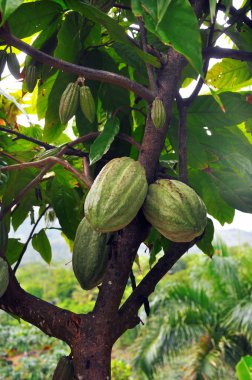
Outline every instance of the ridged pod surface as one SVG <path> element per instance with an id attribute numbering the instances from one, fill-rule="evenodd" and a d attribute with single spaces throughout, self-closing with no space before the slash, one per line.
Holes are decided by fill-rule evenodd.
<path id="1" fill-rule="evenodd" d="M 143 211 L 146 218 L 161 234 L 170 240 L 176 242 L 189 242 L 202 234 L 206 226 L 207 220 L 207 210 L 202 200 L 193 189 L 179 181 L 161 179 L 150 185 L 149 187 L 147 196 L 143 206 Z"/>
<path id="2" fill-rule="evenodd" d="M 31 65 L 27 67 L 25 75 L 25 79 L 26 85 L 28 92 L 32 93 L 36 85 L 37 81 L 37 75 L 38 75 L 36 66 L 32 65 Z"/>
<path id="3" fill-rule="evenodd" d="M 138 162 L 128 157 L 114 158 L 104 167 L 96 178 L 86 198 L 85 205 L 85 215 L 94 229 L 100 232 L 107 232 L 120 230 L 130 223 L 137 214 L 143 203 L 146 196 L 148 187 L 144 167 Z"/>
<path id="4" fill-rule="evenodd" d="M 13 78 L 19 79 L 20 75 L 20 67 L 19 62 L 17 58 L 16 54 L 11 52 L 7 56 L 7 63 L 10 73 L 15 77 Z"/>
<path id="5" fill-rule="evenodd" d="M 8 286 L 9 282 L 9 276 L 8 265 L 6 261 L 1 258 L 0 259 L 0 297 L 2 297 L 6 290 Z"/>
<path id="6" fill-rule="evenodd" d="M 166 113 L 162 100 L 157 97 L 153 100 L 151 111 L 151 116 L 154 126 L 158 129 L 163 127 L 166 119 Z"/>
<path id="7" fill-rule="evenodd" d="M 72 361 L 69 357 L 65 356 L 64 356 L 62 357 L 61 357 L 54 372 L 52 380 L 73 380 L 74 372 Z"/>
<path id="8" fill-rule="evenodd" d="M 72 82 L 68 84 L 66 88 L 62 94 L 60 101 L 59 110 L 59 116 L 62 124 L 66 124 L 75 114 L 78 107 L 79 101 L 79 85 L 76 83 Z"/>
<path id="9" fill-rule="evenodd" d="M 93 123 L 95 118 L 96 111 L 95 107 L 95 103 L 93 97 L 93 96 L 89 87 L 84 85 L 80 87 L 80 106 L 82 111 L 84 115 L 89 121 L 91 123 Z"/>
<path id="10" fill-rule="evenodd" d="M 102 279 L 107 265 L 110 248 L 108 244 L 108 235 L 96 232 L 89 223 L 87 219 L 83 218 L 77 229 L 73 247 L 73 251 L 72 264 L 74 273 L 78 281 L 83 289 L 88 290 L 93 288 L 102 282 Z"/>
<path id="11" fill-rule="evenodd" d="M 0 78 L 1 80 L 1 76 L 3 71 L 4 70 L 7 59 L 7 52 L 4 50 L 0 50 Z"/>

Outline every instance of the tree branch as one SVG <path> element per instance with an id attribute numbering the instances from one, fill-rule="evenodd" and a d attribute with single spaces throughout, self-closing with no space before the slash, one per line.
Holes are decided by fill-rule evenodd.
<path id="1" fill-rule="evenodd" d="M 76 177 L 77 177 L 80 182 L 84 183 L 87 188 L 91 187 L 93 182 L 91 178 L 88 177 L 83 175 L 66 161 L 63 160 L 57 157 L 52 157 L 52 156 L 38 161 L 26 162 L 20 164 L 16 164 L 7 166 L 5 166 L 0 170 L 3 172 L 15 170 L 20 170 L 30 167 L 40 168 L 45 166 L 43 165 L 52 164 L 52 167 L 53 166 L 57 164 L 61 165 L 62 167 L 70 172 Z"/>
<path id="2" fill-rule="evenodd" d="M 24 245 L 20 255 L 13 269 L 13 271 L 15 274 L 20 264 L 28 246 L 33 236 L 33 234 L 37 226 L 44 215 L 49 208 L 51 206 L 47 206 L 43 211 L 40 216 L 39 216 L 32 229 L 29 235 L 27 240 Z"/>
<path id="3" fill-rule="evenodd" d="M 8 128 L 7 128 L 0 126 L 0 131 L 6 132 L 10 134 L 13 134 L 20 138 L 20 139 L 24 139 L 35 144 L 43 147 L 47 150 L 55 148 L 55 146 L 48 144 L 33 138 L 25 135 L 15 130 Z"/>
<path id="4" fill-rule="evenodd" d="M 222 59 L 223 58 L 229 58 L 237 60 L 246 61 L 252 61 L 252 52 L 245 51 L 241 50 L 235 50 L 226 48 L 214 47 L 210 47 L 203 49 L 203 57 L 210 58 Z"/>
<path id="5" fill-rule="evenodd" d="M 139 25 L 140 32 L 143 50 L 143 51 L 148 52 L 147 43 L 146 32 L 143 21 L 141 16 L 140 16 L 138 17 L 137 17 Z M 146 68 L 151 90 L 155 92 L 156 94 L 157 90 L 157 87 L 152 68 L 150 64 L 146 63 L 145 64 Z"/>
<path id="6" fill-rule="evenodd" d="M 69 344 L 69 342 L 73 340 L 73 336 L 75 331 L 74 321 L 78 319 L 77 315 L 69 311 L 60 308 L 31 295 L 23 290 L 18 283 L 10 267 L 9 269 L 9 284 L 7 289 L 3 296 L 0 299 L 0 309 L 17 316 L 37 327 L 49 336 L 53 336 Z"/>
<path id="7" fill-rule="evenodd" d="M 70 72 L 79 76 L 83 76 L 87 79 L 113 84 L 121 87 L 133 92 L 138 96 L 150 102 L 154 101 L 154 96 L 152 92 L 143 86 L 123 76 L 110 72 L 102 70 L 93 69 L 88 67 L 76 65 L 53 57 L 47 54 L 36 49 L 17 38 L 2 28 L 0 31 L 0 37 L 9 45 L 11 45 L 31 56 L 36 60 L 43 63 L 66 72 Z"/>
<path id="8" fill-rule="evenodd" d="M 119 337 L 126 329 L 135 327 L 135 325 L 139 323 L 139 318 L 137 314 L 139 309 L 144 303 L 145 299 L 149 297 L 152 292 L 154 292 L 155 288 L 158 283 L 162 278 L 191 246 L 194 245 L 191 243 L 173 243 L 169 251 L 164 254 L 155 265 L 148 273 L 138 285 L 121 307 L 118 313 L 118 330 L 115 332 Z"/>
<path id="9" fill-rule="evenodd" d="M 187 164 L 187 107 L 183 104 L 183 100 L 179 94 L 178 93 L 176 98 L 177 102 L 177 105 L 179 113 L 179 119 L 178 140 L 178 145 L 179 165 L 179 179 L 186 184 L 188 183 Z"/>

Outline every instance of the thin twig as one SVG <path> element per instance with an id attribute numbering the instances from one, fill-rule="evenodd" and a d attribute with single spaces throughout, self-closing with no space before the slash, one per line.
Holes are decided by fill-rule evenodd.
<path id="1" fill-rule="evenodd" d="M 57 157 L 56 157 L 51 156 L 44 159 L 38 161 L 26 162 L 23 163 L 6 166 L 5 166 L 0 170 L 3 172 L 24 169 L 30 167 L 40 168 L 43 167 L 48 164 L 52 163 L 53 165 L 58 164 L 60 165 L 70 172 L 82 182 L 84 183 L 87 188 L 91 188 L 92 182 L 91 178 L 89 178 L 83 175 L 66 161 L 63 160 Z"/>
<path id="2" fill-rule="evenodd" d="M 178 145 L 179 167 L 179 180 L 187 184 L 188 183 L 187 162 L 187 107 L 183 104 L 183 100 L 179 94 L 177 94 L 176 98 L 178 110 L 179 112 L 179 119 L 178 140 Z"/>
<path id="3" fill-rule="evenodd" d="M 33 138 L 25 135 L 15 130 L 9 128 L 5 128 L 0 126 L 0 131 L 6 132 L 10 134 L 13 134 L 17 136 L 22 139 L 24 139 L 35 144 L 43 147 L 47 150 L 55 148 L 55 146 L 48 144 Z"/>
<path id="4" fill-rule="evenodd" d="M 0 156 L 4 156 L 16 162 L 20 163 L 24 162 L 16 158 L 10 154 L 6 152 L 2 151 L 0 151 Z"/>
<path id="5" fill-rule="evenodd" d="M 252 52 L 245 51 L 241 50 L 237 50 L 225 48 L 215 47 L 210 47 L 203 49 L 203 57 L 208 58 L 215 58 L 217 59 L 228 58 L 236 60 L 247 61 L 252 61 Z"/>
<path id="6" fill-rule="evenodd" d="M 13 269 L 13 271 L 15 274 L 20 264 L 28 246 L 33 236 L 33 234 L 37 226 L 42 218 L 46 212 L 50 207 L 49 205 L 45 207 L 45 208 L 38 218 L 33 227 L 25 244 L 24 245 L 20 255 Z"/>
<path id="7" fill-rule="evenodd" d="M 91 171 L 88 158 L 87 157 L 83 157 L 82 161 L 83 165 L 83 175 L 86 176 L 86 177 L 91 179 L 92 178 Z"/>
<path id="8" fill-rule="evenodd" d="M 209 65 L 210 57 L 204 57 L 203 72 L 203 77 L 200 77 L 191 95 L 184 102 L 184 104 L 188 107 L 191 105 L 198 95 L 204 83 L 205 79 L 208 69 Z M 214 32 L 216 21 L 218 10 L 216 7 L 216 11 L 210 29 L 207 44 L 208 48 L 213 46 L 213 42 Z"/>
<path id="9" fill-rule="evenodd" d="M 141 39 L 142 43 L 143 51 L 148 52 L 148 47 L 146 33 L 145 27 L 141 16 L 140 16 L 136 18 L 138 19 L 138 21 Z M 148 77 L 149 78 L 150 88 L 153 92 L 157 93 L 157 86 L 152 68 L 150 64 L 146 63 L 145 64 L 146 68 Z"/>
<path id="10" fill-rule="evenodd" d="M 31 56 L 36 60 L 47 65 L 61 70 L 66 72 L 70 72 L 79 76 L 83 76 L 87 79 L 89 79 L 107 83 L 114 84 L 121 87 L 133 92 L 142 98 L 147 100 L 148 102 L 152 102 L 154 98 L 154 95 L 151 91 L 140 84 L 131 80 L 128 78 L 121 75 L 115 73 L 102 70 L 93 69 L 88 67 L 76 65 L 51 56 L 43 52 L 38 50 L 12 35 L 7 31 L 2 28 L 0 31 L 0 37 L 9 45 L 11 45 Z"/>

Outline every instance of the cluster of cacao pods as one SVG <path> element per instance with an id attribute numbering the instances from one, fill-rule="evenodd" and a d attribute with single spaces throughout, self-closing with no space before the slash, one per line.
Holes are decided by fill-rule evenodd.
<path id="1" fill-rule="evenodd" d="M 7 53 L 6 49 L 0 51 L 0 79 L 4 70 L 6 63 L 10 72 L 14 77 L 14 78 L 19 79 L 20 75 L 20 67 L 19 62 L 15 53 L 11 52 Z"/>
<path id="2" fill-rule="evenodd" d="M 144 169 L 140 163 L 128 157 L 122 157 L 111 160 L 100 172 L 96 178 L 86 198 L 84 207 L 85 217 L 78 227 L 73 250 L 73 269 L 79 282 L 84 289 L 90 289 L 100 283 L 106 269 L 109 255 L 108 244 L 108 234 L 123 228 L 131 222 L 141 208 L 147 220 L 164 236 L 168 239 L 175 242 L 190 242 L 203 233 L 207 222 L 207 212 L 204 203 L 194 190 L 182 182 L 175 180 L 160 179 L 148 186 Z"/>
<path id="3" fill-rule="evenodd" d="M 80 105 L 81 110 L 84 115 L 90 123 L 94 122 L 96 113 L 95 104 L 93 96 L 89 87 L 85 85 L 85 80 L 82 78 L 78 78 L 76 82 L 70 82 L 62 94 L 60 101 L 59 110 L 59 116 L 62 124 L 66 124 L 75 114 L 77 110 L 79 105 Z"/>

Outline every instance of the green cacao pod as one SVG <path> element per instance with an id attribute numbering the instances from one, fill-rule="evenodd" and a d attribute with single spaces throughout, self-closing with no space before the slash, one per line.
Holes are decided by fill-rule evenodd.
<path id="1" fill-rule="evenodd" d="M 72 380 L 74 375 L 74 371 L 72 361 L 69 357 L 65 356 L 63 357 L 61 357 L 54 372 L 52 380 Z"/>
<path id="2" fill-rule="evenodd" d="M 60 100 L 59 111 L 59 116 L 62 124 L 66 124 L 75 114 L 78 107 L 79 101 L 79 85 L 76 83 L 70 82 L 67 86 L 62 95 Z"/>
<path id="3" fill-rule="evenodd" d="M 106 165 L 105 165 L 96 178 L 85 200 L 85 215 L 94 229 L 100 232 L 107 232 L 120 230 L 130 223 L 137 214 L 143 203 L 146 196 L 148 187 L 144 167 L 138 162 L 128 157 L 114 158 Z"/>
<path id="4" fill-rule="evenodd" d="M 151 112 L 151 116 L 154 126 L 158 129 L 163 127 L 166 119 L 166 113 L 162 100 L 157 97 L 156 97 L 152 104 Z"/>
<path id="5" fill-rule="evenodd" d="M 20 67 L 19 62 L 17 58 L 16 54 L 11 52 L 7 56 L 7 62 L 8 68 L 10 72 L 14 77 L 14 78 L 19 79 L 20 75 Z"/>
<path id="6" fill-rule="evenodd" d="M 147 196 L 143 206 L 143 212 L 147 220 L 164 236 L 170 240 L 176 242 L 189 242 L 203 233 L 207 223 L 207 212 L 204 203 L 194 190 L 180 181 L 161 179 L 150 185 L 149 187 Z"/>
<path id="7" fill-rule="evenodd" d="M 27 67 L 25 75 L 25 79 L 27 91 L 31 93 L 34 89 L 36 85 L 37 81 L 37 75 L 38 77 L 37 69 L 35 65 L 31 65 Z"/>
<path id="8" fill-rule="evenodd" d="M 0 259 L 0 297 L 2 297 L 6 290 L 8 286 L 9 282 L 9 276 L 8 265 L 6 261 L 1 258 Z"/>
<path id="9" fill-rule="evenodd" d="M 84 85 L 80 87 L 80 106 L 83 113 L 90 123 L 93 123 L 95 119 L 95 116 L 96 112 L 94 99 L 92 95 L 91 91 L 89 87 Z"/>
<path id="10" fill-rule="evenodd" d="M 72 262 L 73 270 L 78 281 L 83 289 L 88 290 L 93 288 L 101 283 L 104 273 L 106 269 L 110 250 L 110 246 L 108 244 L 109 235 L 96 232 L 89 223 L 87 219 L 83 218 L 77 229 L 73 247 L 73 253 Z"/>
<path id="11" fill-rule="evenodd" d="M 4 70 L 7 59 L 7 52 L 5 50 L 1 50 L 0 53 L 0 78 L 1 80 L 1 76 Z"/>

